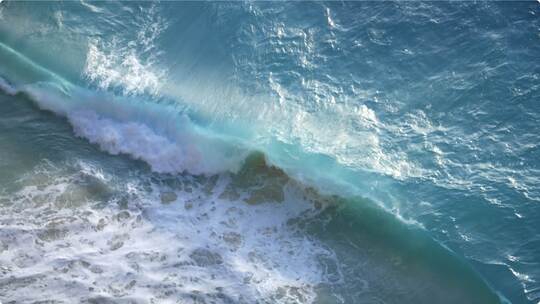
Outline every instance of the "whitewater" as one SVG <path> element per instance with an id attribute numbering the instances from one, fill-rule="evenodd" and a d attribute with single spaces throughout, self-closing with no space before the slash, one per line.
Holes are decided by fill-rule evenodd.
<path id="1" fill-rule="evenodd" d="M 540 40 L 540 5 L 534 2 L 96 2 L 82 0 L 70 2 L 0 2 L 0 303 L 539 303 L 540 299 Z"/>

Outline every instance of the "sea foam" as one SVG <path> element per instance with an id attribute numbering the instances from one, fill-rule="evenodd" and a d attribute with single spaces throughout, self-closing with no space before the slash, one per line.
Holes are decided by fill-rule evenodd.
<path id="1" fill-rule="evenodd" d="M 43 297 L 55 301 L 101 302 L 112 298 L 135 302 L 156 301 L 163 303 L 198 303 L 202 301 L 216 303 L 254 303 L 261 300 L 276 303 L 311 303 L 316 296 L 316 286 L 327 281 L 324 265 L 330 261 L 335 264 L 335 254 L 319 243 L 296 231 L 288 220 L 301 217 L 313 208 L 312 204 L 297 197 L 294 191 L 288 191 L 284 204 L 266 203 L 251 205 L 222 198 L 222 194 L 229 181 L 223 176 L 217 180 L 186 177 L 175 179 L 165 179 L 142 172 L 132 172 L 136 179 L 127 174 L 111 174 L 112 168 L 100 168 L 82 161 L 57 166 L 44 162 L 19 181 L 21 190 L 14 196 L 0 198 L 11 204 L 0 211 L 1 240 L 10 240 L 10 250 L 0 257 L 3 272 L 17 278 L 26 276 L 27 282 L 22 285 L 16 280 L 3 280 L 0 289 L 6 297 L 20 301 L 31 301 L 38 290 Z M 104 198 L 108 202 L 104 208 L 95 208 Z M 172 199 L 168 201 L 163 200 L 164 193 L 169 193 Z M 55 276 L 42 276 L 49 271 L 54 271 Z M 32 218 L 30 222 L 21 219 Z"/>
<path id="2" fill-rule="evenodd" d="M 194 174 L 205 174 L 209 175 L 227 171 L 234 172 L 238 169 L 249 152 L 248 148 L 233 140 L 226 140 L 196 126 L 186 115 L 163 106 L 159 107 L 144 102 L 118 98 L 105 93 L 97 93 L 74 86 L 60 87 L 54 83 L 42 82 L 17 87 L 10 84 L 7 80 L 0 78 L 0 88 L 9 95 L 22 94 L 30 98 L 41 109 L 51 111 L 68 119 L 76 135 L 85 138 L 107 152 L 113 154 L 126 154 L 149 164 L 153 171 L 161 173 L 181 173 L 185 171 Z"/>

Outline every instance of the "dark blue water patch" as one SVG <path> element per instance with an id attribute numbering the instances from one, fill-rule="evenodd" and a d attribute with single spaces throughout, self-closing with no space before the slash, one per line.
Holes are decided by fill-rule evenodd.
<path id="1" fill-rule="evenodd" d="M 515 191 L 506 184 L 493 185 L 491 190 L 482 190 L 477 188 L 473 191 L 465 189 L 461 190 L 451 190 L 422 183 L 406 184 L 399 188 L 394 189 L 394 193 L 400 193 L 404 201 L 400 210 L 405 217 L 414 217 L 423 224 L 433 237 L 468 261 L 492 287 L 500 292 L 513 303 L 533 303 L 535 295 L 527 290 L 534 290 L 535 280 L 538 276 L 538 263 L 534 261 L 539 249 L 534 246 L 538 240 L 538 234 L 535 228 L 538 224 L 540 208 L 523 195 Z M 429 207 L 420 202 L 430 202 Z M 518 278 L 512 270 L 517 272 Z"/>
<path id="2" fill-rule="evenodd" d="M 515 292 L 523 288 L 517 280 L 513 280 L 514 274 L 509 270 L 507 266 L 498 264 L 487 264 L 479 262 L 472 260 L 471 263 L 474 267 L 476 269 L 482 273 L 487 277 L 499 278 L 497 281 L 492 283 L 494 288 L 497 290 L 501 290 L 504 293 L 505 297 L 513 303 L 532 303 L 527 297 L 527 293 Z"/>
<path id="3" fill-rule="evenodd" d="M 342 294 L 346 303 L 370 303 L 379 301 L 386 303 L 499 303 L 499 299 L 494 292 L 475 271 L 470 268 L 469 263 L 434 241 L 422 230 L 400 222 L 368 200 L 356 198 L 341 201 L 337 209 L 330 209 L 321 214 L 321 224 L 308 225 L 313 233 L 333 248 L 337 248 L 336 253 L 343 266 L 344 284 L 333 287 L 334 291 Z M 361 286 L 368 287 L 362 290 Z"/>

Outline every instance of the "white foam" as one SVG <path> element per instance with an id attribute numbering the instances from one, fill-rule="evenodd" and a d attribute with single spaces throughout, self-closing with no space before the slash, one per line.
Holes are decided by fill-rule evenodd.
<path id="1" fill-rule="evenodd" d="M 103 12 L 103 9 L 100 8 L 91 4 L 86 2 L 87 1 L 81 0 L 80 3 L 80 4 L 84 6 L 94 13 L 99 13 Z"/>
<path id="2" fill-rule="evenodd" d="M 137 27 L 136 39 L 132 41 L 126 41 L 122 35 L 114 35 L 105 40 L 94 39 L 89 42 L 84 74 L 89 80 L 103 89 L 119 89 L 126 94 L 140 94 L 144 93 L 157 94 L 161 87 L 167 72 L 163 66 L 158 64 L 160 51 L 156 51 L 156 41 L 168 25 L 160 15 L 156 5 L 152 5 L 145 13 L 141 20 L 137 20 Z"/>
<path id="3" fill-rule="evenodd" d="M 134 50 L 117 50 L 115 46 L 107 45 L 98 46 L 98 42 L 94 41 L 89 43 L 85 69 L 85 74 L 88 79 L 96 84 L 103 89 L 108 89 L 120 87 L 123 91 L 129 94 L 134 93 L 139 94 L 147 92 L 153 94 L 157 93 L 161 85 L 163 72 L 155 70 L 150 63 L 143 63 Z"/>
<path id="4" fill-rule="evenodd" d="M 188 177 L 176 180 L 179 186 L 165 186 L 153 177 L 136 174 L 137 178 L 132 180 L 110 175 L 104 170 L 79 161 L 75 165 L 75 173 L 46 164 L 21 180 L 22 190 L 6 198 L 12 202 L 12 207 L 0 207 L 0 242 L 9 242 L 9 252 L 0 255 L 0 264 L 4 273 L 15 279 L 6 281 L 0 289 L 6 299 L 32 302 L 38 296 L 49 300 L 82 302 L 86 299 L 98 296 L 164 303 L 196 303 L 194 297 L 217 303 L 254 303 L 258 301 L 277 303 L 312 303 L 316 296 L 315 287 L 326 280 L 320 259 L 336 261 L 333 253 L 289 224 L 289 219 L 299 217 L 313 207 L 296 196 L 293 191 L 288 191 L 285 202 L 254 205 L 219 198 L 228 181 L 223 175 L 209 193 L 203 190 L 205 183 L 199 184 Z M 117 208 L 114 197 L 105 208 L 91 208 L 95 201 L 79 202 L 77 206 L 57 205 L 63 196 L 73 198 L 75 193 L 89 194 L 83 190 L 89 179 L 101 183 L 115 193 L 127 195 L 127 209 Z M 175 194 L 175 198 L 168 204 L 160 204 L 160 197 L 164 191 Z M 15 283 L 26 278 L 26 284 Z M 41 179 L 35 177 L 44 174 Z"/>
<path id="5" fill-rule="evenodd" d="M 237 169 L 245 154 L 241 153 L 241 157 L 235 156 L 227 157 L 219 152 L 211 156 L 196 145 L 197 141 L 201 142 L 201 138 L 197 138 L 191 134 L 184 134 L 181 139 L 177 135 L 176 140 L 172 140 L 163 135 L 157 133 L 146 125 L 138 122 L 118 122 L 108 118 L 100 117 L 95 111 L 82 110 L 70 113 L 69 119 L 73 126 L 76 134 L 87 139 L 92 143 L 98 144 L 102 150 L 115 154 L 123 153 L 128 154 L 137 159 L 143 160 L 151 166 L 153 171 L 161 173 L 175 173 L 187 171 L 193 174 L 210 174 Z"/>
<path id="6" fill-rule="evenodd" d="M 53 112 L 67 118 L 78 136 L 88 139 L 92 143 L 97 144 L 103 150 L 112 154 L 127 154 L 148 163 L 154 171 L 161 173 L 180 173 L 186 171 L 192 174 L 205 174 L 209 175 L 227 171 L 233 172 L 239 169 L 249 150 L 238 142 L 219 137 L 197 127 L 188 117 L 177 112 L 171 108 L 143 102 L 117 98 L 107 94 L 98 94 L 72 86 L 68 91 L 51 83 L 41 83 L 25 85 L 19 88 L 13 87 L 0 78 L 0 88 L 9 94 L 23 93 L 30 97 L 40 108 Z"/>
<path id="7" fill-rule="evenodd" d="M 332 28 L 336 28 L 336 25 L 333 19 L 332 20 L 330 9 L 327 7 L 325 10 L 325 14 L 327 18 L 327 22 L 330 27 Z"/>

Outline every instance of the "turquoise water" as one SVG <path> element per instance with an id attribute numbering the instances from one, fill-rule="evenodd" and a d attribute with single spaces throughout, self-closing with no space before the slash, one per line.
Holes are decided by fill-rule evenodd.
<path id="1" fill-rule="evenodd" d="M 540 5 L 534 2 L 28 2 L 0 2 L 0 302 L 32 303 L 44 300 L 57 303 L 538 303 L 540 299 L 540 147 L 540 60 Z"/>

